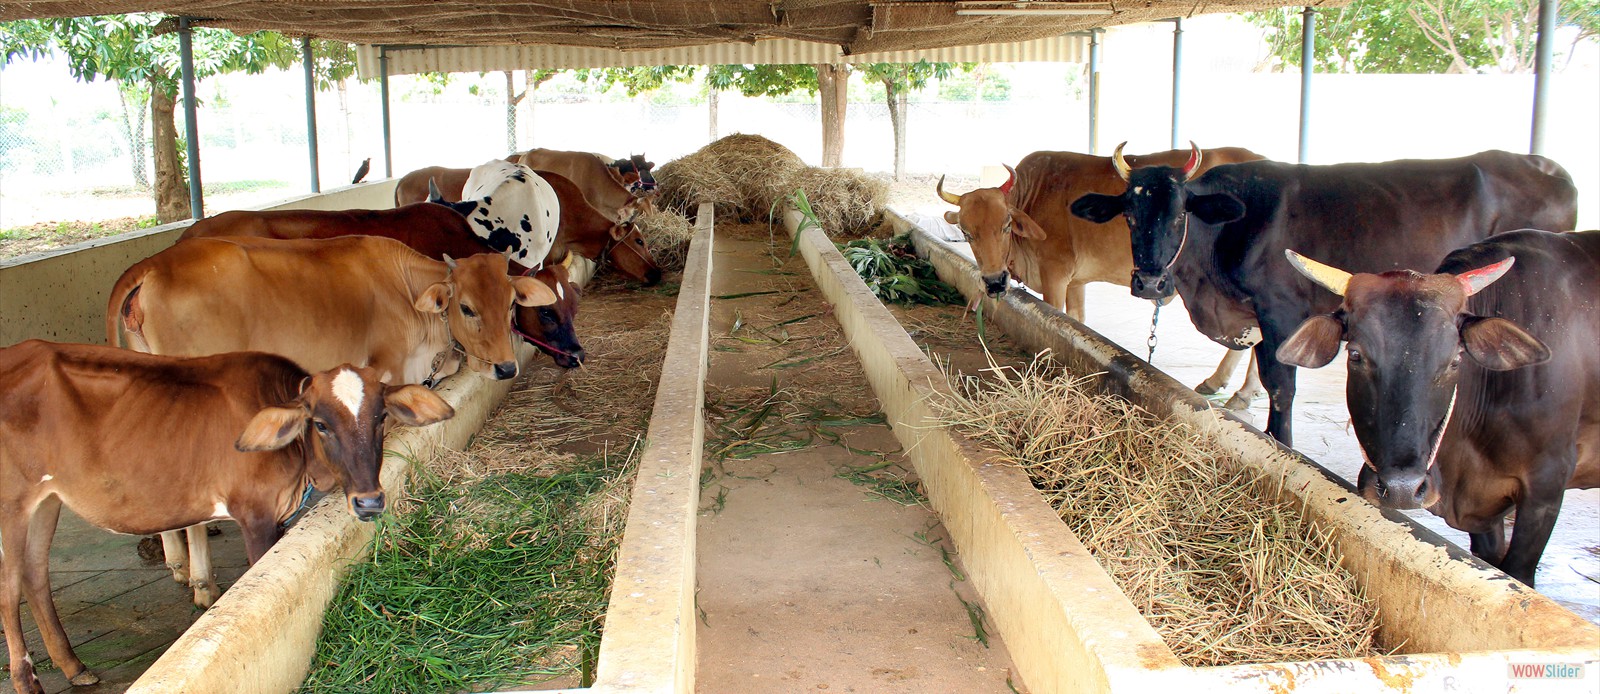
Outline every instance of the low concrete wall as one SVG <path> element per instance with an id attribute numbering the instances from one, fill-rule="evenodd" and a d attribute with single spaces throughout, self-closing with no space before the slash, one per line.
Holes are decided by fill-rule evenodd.
<path id="1" fill-rule="evenodd" d="M 1033 350 L 1051 349 L 1059 360 L 1080 373 L 1102 373 L 1101 386 L 1158 413 L 1172 415 L 1190 424 L 1264 476 L 1263 493 L 1279 494 L 1298 506 L 1310 521 L 1333 532 L 1346 565 L 1378 603 L 1386 643 L 1404 643 L 1407 655 L 1352 660 L 1199 668 L 1183 667 L 1018 470 L 991 464 L 982 450 L 933 421 L 926 403 L 950 386 L 821 234 L 807 231 L 800 243 L 820 287 L 829 297 L 895 429 L 960 550 L 1025 682 L 1033 692 L 1255 691 L 1280 692 L 1507 690 L 1509 663 L 1569 663 L 1586 665 L 1591 683 L 1600 664 L 1600 630 L 1402 517 L 1365 504 L 1339 479 L 1234 418 L 1214 411 L 1204 400 L 1119 347 L 1022 292 L 1013 290 L 998 301 L 986 299 L 985 316 L 1019 343 Z M 916 238 L 944 277 L 972 298 L 982 296 L 981 282 L 970 263 L 944 244 L 924 235 Z"/>
<path id="2" fill-rule="evenodd" d="M 127 267 L 172 245 L 192 221 L 184 221 L 103 239 L 97 239 L 46 252 L 0 261 L 0 347 L 33 338 L 64 342 L 103 344 L 105 340 L 104 318 L 109 290 Z M 289 209 L 339 210 L 344 209 L 381 209 L 393 207 L 394 178 L 330 190 L 321 194 L 294 198 L 260 208 L 266 210 Z"/>

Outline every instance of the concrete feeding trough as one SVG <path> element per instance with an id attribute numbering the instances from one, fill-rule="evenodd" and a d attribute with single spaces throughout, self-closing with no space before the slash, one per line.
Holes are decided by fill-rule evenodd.
<path id="1" fill-rule="evenodd" d="M 1235 418 L 1212 409 L 1205 400 L 1128 352 L 1023 292 L 1012 291 L 995 301 L 984 297 L 986 318 L 1027 350 L 1051 349 L 1057 360 L 1078 374 L 1099 374 L 1098 388 L 1120 395 L 1160 416 L 1171 416 L 1191 426 L 1260 475 L 1262 494 L 1279 495 L 1316 527 L 1331 533 L 1342 563 L 1379 607 L 1381 643 L 1403 644 L 1404 654 L 1368 658 L 1207 667 L 1184 666 L 1017 467 L 996 463 L 993 454 L 936 422 L 930 400 L 949 394 L 949 383 L 821 232 L 808 229 L 798 242 L 817 282 L 829 300 L 933 503 L 951 532 L 1030 692 L 1263 691 L 1507 691 L 1518 665 L 1571 665 L 1581 679 L 1545 682 L 1589 692 L 1600 679 L 1600 629 L 1400 515 L 1363 502 L 1347 483 Z M 982 283 L 972 263 L 933 236 L 912 228 L 914 241 L 943 277 L 970 298 L 982 297 Z M 800 218 L 792 211 L 785 221 L 792 235 Z"/>

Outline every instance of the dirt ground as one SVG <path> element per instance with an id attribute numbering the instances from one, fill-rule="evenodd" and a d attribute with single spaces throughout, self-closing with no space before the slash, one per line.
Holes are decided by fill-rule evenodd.
<path id="1" fill-rule="evenodd" d="M 698 690 L 705 692 L 1008 692 L 1008 680 L 1019 690 L 1003 643 L 989 622 L 937 517 L 922 504 L 911 472 L 838 325 L 800 258 L 788 259 L 786 239 L 770 247 L 765 225 L 718 226 L 713 260 L 712 349 L 707 386 L 708 428 L 698 549 Z"/>

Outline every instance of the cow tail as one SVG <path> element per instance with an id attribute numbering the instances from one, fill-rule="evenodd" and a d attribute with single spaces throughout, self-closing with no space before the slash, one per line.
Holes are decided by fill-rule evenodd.
<path id="1" fill-rule="evenodd" d="M 106 313 L 106 336 L 108 345 L 149 352 L 149 346 L 142 332 L 145 314 L 140 295 L 148 270 L 137 265 L 122 275 L 112 289 Z"/>

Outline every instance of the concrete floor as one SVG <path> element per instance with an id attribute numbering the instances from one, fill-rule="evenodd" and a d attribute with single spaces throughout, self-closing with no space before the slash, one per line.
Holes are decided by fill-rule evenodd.
<path id="1" fill-rule="evenodd" d="M 1537 590 L 1589 620 L 1600 624 L 1600 489 L 1567 490 L 1558 523 L 1536 573 Z M 1348 424 L 1349 418 L 1345 400 L 1345 365 L 1342 351 L 1332 364 L 1317 370 L 1298 369 L 1294 419 L 1295 448 L 1353 484 L 1363 462 L 1359 446 Z M 1194 386 L 1211 375 L 1226 350 L 1196 332 L 1180 299 L 1162 308 L 1157 330 L 1158 347 L 1152 364 L 1186 385 Z M 1087 287 L 1086 325 L 1142 358 L 1146 355 L 1152 310 L 1151 302 L 1134 298 L 1125 287 L 1098 282 Z M 1460 547 L 1468 547 L 1467 535 L 1448 526 L 1441 518 L 1421 509 L 1406 514 Z M 1256 427 L 1265 427 L 1268 403 L 1264 396 L 1256 400 L 1248 413 Z M 919 223 L 930 230 L 945 225 L 928 214 L 914 215 Z M 1234 389 L 1244 381 L 1244 362 L 1231 382 Z"/>
<path id="2" fill-rule="evenodd" d="M 140 537 L 114 534 L 91 526 L 66 509 L 62 515 L 51 551 L 51 579 L 56 605 L 76 653 L 103 681 L 94 687 L 71 687 L 60 671 L 51 667 L 29 610 L 24 609 L 23 623 L 32 656 L 39 665 L 39 678 L 48 693 L 71 691 L 75 694 L 109 694 L 126 690 L 202 613 L 191 601 L 193 592 L 173 580 L 161 560 L 142 561 L 136 549 Z M 217 577 L 224 590 L 238 578 L 248 565 L 236 525 L 224 521 L 222 535 L 210 538 Z M 0 680 L 0 694 L 13 692 L 9 677 Z"/>

